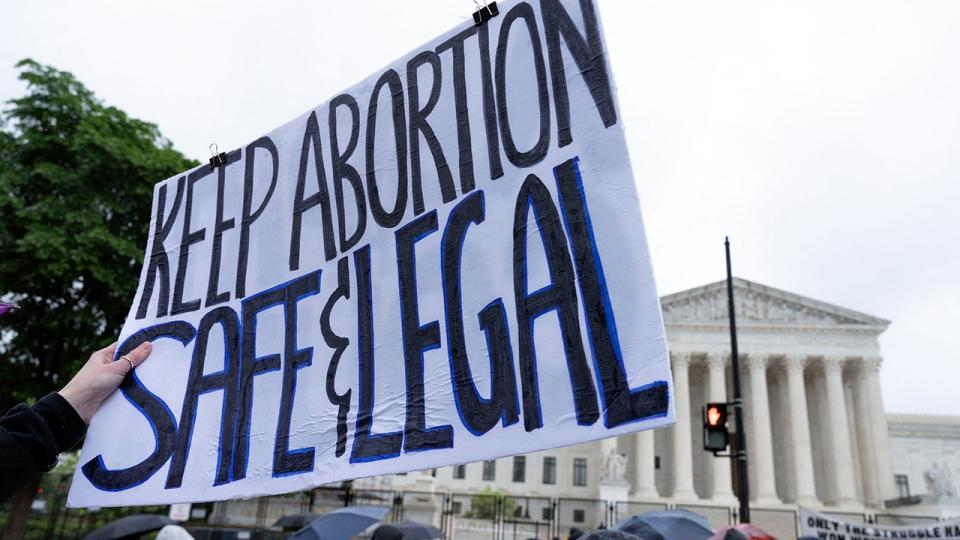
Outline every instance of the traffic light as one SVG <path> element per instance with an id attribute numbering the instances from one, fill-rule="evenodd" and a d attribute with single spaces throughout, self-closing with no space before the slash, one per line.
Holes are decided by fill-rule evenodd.
<path id="1" fill-rule="evenodd" d="M 707 403 L 703 409 L 704 449 L 715 453 L 724 451 L 728 448 L 727 407 L 727 403 Z"/>

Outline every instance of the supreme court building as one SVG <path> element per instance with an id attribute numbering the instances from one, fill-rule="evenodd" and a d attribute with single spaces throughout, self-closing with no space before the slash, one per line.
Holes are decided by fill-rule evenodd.
<path id="1" fill-rule="evenodd" d="M 889 321 L 741 279 L 734 279 L 742 382 L 748 439 L 751 497 L 758 506 L 789 503 L 846 509 L 881 508 L 884 500 L 897 498 L 879 376 L 881 364 L 878 336 L 888 327 Z M 443 469 L 436 473 L 438 488 L 457 490 L 493 485 L 508 491 L 560 496 L 600 497 L 601 485 L 625 481 L 630 499 L 735 502 L 731 459 L 716 458 L 702 449 L 701 409 L 707 401 L 727 401 L 732 392 L 726 282 L 718 282 L 661 298 L 672 363 L 677 422 L 674 427 L 532 454 L 523 459 L 524 473 L 513 474 L 515 458 Z M 622 467 L 618 467 L 610 453 L 627 457 Z"/>
<path id="2" fill-rule="evenodd" d="M 795 508 L 800 505 L 838 514 L 885 511 L 885 502 L 903 497 L 891 461 L 891 445 L 879 377 L 882 361 L 877 337 L 889 326 L 889 321 L 742 279 L 734 279 L 736 311 L 748 440 L 750 493 L 755 515 Z M 662 297 L 662 306 L 672 363 L 677 422 L 674 427 L 537 453 L 407 475 L 367 480 L 382 487 L 473 493 L 488 487 L 525 497 L 561 497 L 696 507 L 719 522 L 736 504 L 732 461 L 703 451 L 701 411 L 706 402 L 732 399 L 730 343 L 725 282 L 719 282 Z M 577 524 L 578 513 L 563 520 Z M 790 527 L 791 520 L 783 520 L 782 529 Z M 725 514 L 710 513 L 711 506 Z"/>
<path id="3" fill-rule="evenodd" d="M 896 498 L 887 427 L 879 378 L 880 364 L 878 337 L 888 326 L 888 321 L 737 278 L 734 283 L 741 359 L 741 376 L 745 405 L 752 499 L 760 506 L 787 503 L 857 509 L 865 507 L 881 508 L 885 500 Z M 732 395 L 729 354 L 729 335 L 725 282 L 721 282 L 664 297 L 662 303 L 672 358 L 678 421 L 672 432 L 654 433 L 654 454 L 672 458 L 661 475 L 653 474 L 656 494 L 679 499 L 730 499 L 733 495 L 729 459 L 714 458 L 702 450 L 701 409 L 705 401 L 725 401 Z M 637 453 L 636 479 L 646 478 L 650 472 L 642 470 L 648 459 Z"/>
<path id="4" fill-rule="evenodd" d="M 742 279 L 734 279 L 736 311 L 748 439 L 751 521 L 782 539 L 795 538 L 798 505 L 855 521 L 871 520 L 886 525 L 908 524 L 960 515 L 960 497 L 951 471 L 960 471 L 960 416 L 885 415 L 879 376 L 881 364 L 878 336 L 889 326 L 889 321 Z M 374 504 L 402 501 L 402 512 L 393 517 L 431 522 L 459 540 L 515 537 L 546 539 L 563 536 L 572 526 L 586 530 L 610 524 L 640 512 L 671 507 L 687 508 L 707 516 L 715 527 L 733 522 L 736 505 L 732 460 L 703 451 L 701 409 L 706 402 L 722 402 L 732 398 L 726 282 L 719 282 L 662 297 L 661 302 L 671 354 L 677 422 L 674 427 L 478 463 L 352 481 L 361 501 Z M 282 505 L 266 507 L 251 500 L 221 503 L 221 513 L 234 525 L 271 522 L 291 509 Z M 475 507 L 493 489 L 512 500 L 494 519 Z M 312 495 L 305 511 L 318 511 L 319 500 Z M 327 504 L 344 504 L 337 498 Z"/>

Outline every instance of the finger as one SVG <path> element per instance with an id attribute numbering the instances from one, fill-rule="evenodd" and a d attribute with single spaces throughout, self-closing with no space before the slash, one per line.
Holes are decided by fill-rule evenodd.
<path id="1" fill-rule="evenodd" d="M 99 359 L 100 363 L 106 364 L 111 362 L 114 358 L 116 351 L 118 343 L 115 342 L 96 352 L 92 355 L 91 359 L 95 358 Z"/>
<path id="2" fill-rule="evenodd" d="M 146 341 L 131 351 L 117 358 L 115 362 L 111 362 L 109 368 L 120 375 L 124 376 L 134 368 L 139 365 L 149 356 L 152 346 L 150 342 Z"/>
<path id="3" fill-rule="evenodd" d="M 125 355 L 130 361 L 130 363 L 134 368 L 141 364 L 150 354 L 152 350 L 152 343 L 146 340 L 133 350 Z"/>

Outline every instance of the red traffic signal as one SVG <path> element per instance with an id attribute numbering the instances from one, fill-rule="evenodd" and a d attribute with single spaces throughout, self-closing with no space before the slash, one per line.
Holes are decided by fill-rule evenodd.
<path id="1" fill-rule="evenodd" d="M 707 403 L 703 409 L 704 449 L 715 453 L 727 450 L 729 437 L 727 426 L 727 420 L 728 416 L 726 403 Z"/>
<path id="2" fill-rule="evenodd" d="M 723 426 L 726 422 L 726 412 L 725 407 L 717 404 L 711 404 L 707 406 L 706 418 L 707 424 L 711 427 L 718 427 Z"/>

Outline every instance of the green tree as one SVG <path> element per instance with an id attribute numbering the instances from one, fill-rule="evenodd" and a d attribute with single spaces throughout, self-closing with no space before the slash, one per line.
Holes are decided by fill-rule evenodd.
<path id="1" fill-rule="evenodd" d="M 483 490 L 471 497 L 471 507 L 464 517 L 482 519 L 494 519 L 497 515 L 498 502 L 499 502 L 501 511 L 500 515 L 506 518 L 512 518 L 515 514 L 517 508 L 517 504 L 515 499 L 507 495 L 505 491 L 501 488 L 494 490 L 489 486 L 485 486 Z"/>
<path id="2" fill-rule="evenodd" d="M 132 118 L 117 108 L 106 105 L 71 74 L 27 59 L 18 63 L 19 78 L 27 84 L 26 96 L 9 100 L 0 118 L 0 299 L 18 304 L 21 308 L 0 319 L 0 380 L 4 381 L 0 407 L 4 411 L 17 402 L 34 400 L 62 386 L 92 351 L 113 341 L 126 315 L 136 289 L 150 219 L 153 184 L 196 165 L 173 148 L 154 124 Z M 3 538 L 17 537 L 10 535 L 11 519 Z"/>
<path id="3" fill-rule="evenodd" d="M 153 184 L 195 165 L 163 138 L 155 125 L 132 118 L 119 109 L 105 105 L 71 74 L 26 59 L 18 63 L 21 79 L 27 83 L 27 95 L 9 101 L 0 131 L 0 293 L 21 307 L 0 320 L 4 333 L 0 348 L 3 360 L 0 379 L 17 382 L 0 396 L 0 407 L 8 407 L 19 401 L 35 399 L 63 384 L 95 348 L 109 344 L 116 336 L 135 292 L 149 226 Z"/>

